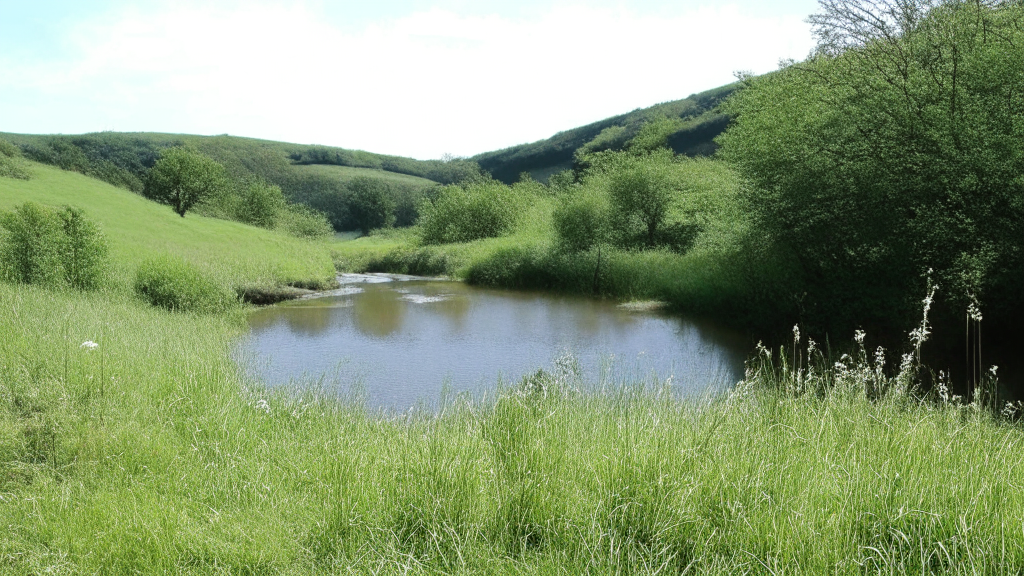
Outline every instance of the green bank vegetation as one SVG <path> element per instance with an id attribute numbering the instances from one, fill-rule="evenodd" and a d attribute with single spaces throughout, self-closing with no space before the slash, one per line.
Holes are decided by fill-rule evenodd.
<path id="1" fill-rule="evenodd" d="M 988 117 L 960 97 L 992 95 L 985 110 L 1013 100 L 1018 6 L 947 1 L 914 13 L 876 13 L 898 29 L 892 54 L 915 54 L 894 78 L 856 60 L 876 47 L 870 34 L 857 41 L 837 27 L 860 2 L 829 2 L 817 23 L 825 43 L 817 58 L 750 83 L 728 106 L 736 118 L 715 158 L 687 158 L 668 148 L 671 122 L 642 128 L 619 148 L 582 150 L 573 171 L 557 174 L 545 185 L 526 177 L 511 185 L 478 177 L 423 193 L 416 228 L 382 229 L 361 240 L 337 243 L 189 212 L 187 218 L 122 187 L 4 153 L 26 176 L 0 175 L 0 253 L 0 526 L 0 572 L 19 574 L 56 573 L 306 574 L 351 573 L 666 574 L 987 574 L 1024 572 L 1021 405 L 996 396 L 996 375 L 974 355 L 969 392 L 947 373 L 929 371 L 924 358 L 951 310 L 966 303 L 968 335 L 980 325 L 982 308 L 1014 319 L 1018 209 L 1014 108 Z M 758 327 L 803 319 L 840 331 L 855 312 L 879 305 L 893 311 L 877 324 L 914 328 L 895 348 L 876 348 L 883 334 L 858 331 L 842 355 L 798 332 L 777 352 L 758 347 L 743 381 L 727 396 L 680 402 L 662 382 L 583 382 L 572 358 L 498 389 L 490 399 L 449 398 L 439 413 L 378 414 L 314 388 L 271 391 L 247 379 L 232 357 L 233 342 L 246 330 L 239 296 L 253 288 L 328 287 L 336 267 L 454 274 L 481 283 L 666 300 L 679 307 Z M 877 96 L 894 131 L 901 113 L 931 122 L 897 136 L 915 135 L 903 182 L 886 162 L 904 149 L 882 140 L 857 140 L 858 126 L 879 120 L 858 106 Z M 890 261 L 905 277 L 879 292 L 865 275 Z M 367 186 L 365 213 L 380 216 L 389 198 Z M 932 82 L 957 68 L 956 103 Z M 953 37 L 957 65 L 938 66 L 950 51 L 928 52 Z M 864 94 L 848 83 L 857 72 L 875 84 Z M 836 275 L 866 291 L 835 291 Z M 961 137 L 945 122 L 975 122 Z M 1001 82 L 971 84 L 972 72 Z M 935 176 L 938 162 L 963 162 Z M 874 169 L 887 186 L 869 187 Z M 829 324 L 830 309 L 850 309 Z"/>

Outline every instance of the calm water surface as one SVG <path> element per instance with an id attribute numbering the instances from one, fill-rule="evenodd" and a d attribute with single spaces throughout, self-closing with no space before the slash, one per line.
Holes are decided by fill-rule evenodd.
<path id="1" fill-rule="evenodd" d="M 255 310 L 249 318 L 251 333 L 239 346 L 240 357 L 257 378 L 271 386 L 319 383 L 343 393 L 359 389 L 369 407 L 402 410 L 420 403 L 435 404 L 446 385 L 451 392 L 467 391 L 478 395 L 496 386 L 499 380 L 509 383 L 543 368 L 552 371 L 555 360 L 569 353 L 579 361 L 585 379 L 595 385 L 671 379 L 671 385 L 682 394 L 697 394 L 727 388 L 740 379 L 749 344 L 739 334 L 662 313 L 629 311 L 611 302 L 581 297 L 477 288 L 457 282 L 379 275 L 342 275 L 342 288 L 328 295 Z"/>

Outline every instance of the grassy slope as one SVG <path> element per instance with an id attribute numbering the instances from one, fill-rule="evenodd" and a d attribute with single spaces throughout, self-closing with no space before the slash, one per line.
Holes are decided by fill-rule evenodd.
<path id="1" fill-rule="evenodd" d="M 291 168 L 297 174 L 317 174 L 332 177 L 343 183 L 357 177 L 367 177 L 384 179 L 392 183 L 417 188 L 423 188 L 436 185 L 434 181 L 421 177 L 384 171 L 376 169 L 328 165 L 297 165 Z"/>
<path id="2" fill-rule="evenodd" d="M 603 130 L 614 127 L 625 128 L 612 148 L 618 149 L 648 120 L 666 117 L 683 119 L 687 121 L 680 130 L 669 136 L 668 143 L 677 153 L 694 154 L 707 154 L 715 149 L 713 139 L 724 130 L 728 119 L 714 111 L 718 104 L 738 88 L 733 84 L 692 95 L 684 99 L 659 104 L 561 132 L 545 140 L 480 154 L 471 158 L 496 178 L 507 183 L 515 182 L 522 172 L 529 172 L 536 180 L 545 181 L 554 172 L 571 167 L 575 151 L 597 137 Z"/>
<path id="3" fill-rule="evenodd" d="M 71 204 L 84 209 L 89 217 L 99 223 L 109 240 L 115 280 L 126 286 L 141 260 L 163 253 L 173 253 L 200 266 L 213 276 L 228 285 L 251 284 L 275 284 L 333 277 L 333 270 L 327 246 L 234 222 L 191 215 L 181 218 L 168 208 L 135 194 L 78 174 L 31 162 L 32 179 L 27 181 L 0 178 L 0 209 L 9 209 L 26 201 L 55 206 Z"/>

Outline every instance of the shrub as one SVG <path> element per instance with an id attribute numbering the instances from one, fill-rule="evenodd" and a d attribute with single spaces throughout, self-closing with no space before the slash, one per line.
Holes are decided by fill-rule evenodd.
<path id="1" fill-rule="evenodd" d="M 134 284 L 134 291 L 150 304 L 173 311 L 209 313 L 225 310 L 236 301 L 231 292 L 206 275 L 193 265 L 178 258 L 167 256 L 146 260 L 139 266 Z"/>
<path id="2" fill-rule="evenodd" d="M 87 218 L 81 209 L 66 206 L 58 210 L 27 202 L 11 212 L 0 214 L 0 276 L 10 281 L 54 287 L 67 286 L 84 290 L 98 287 L 106 262 L 107 246 L 102 233 L 96 224 Z"/>
<path id="3" fill-rule="evenodd" d="M 324 238 L 333 235 L 334 230 L 324 213 L 303 205 L 295 204 L 290 204 L 281 212 L 278 222 L 278 229 L 297 237 L 304 238 Z"/>
<path id="4" fill-rule="evenodd" d="M 396 204 L 394 198 L 395 193 L 389 183 L 381 179 L 366 177 L 356 177 L 349 182 L 347 187 L 350 193 L 349 210 L 361 232 L 367 235 L 372 229 L 389 227 L 394 225 Z"/>
<path id="5" fill-rule="evenodd" d="M 63 284 L 62 254 L 66 240 L 61 221 L 53 209 L 30 202 L 26 202 L 13 211 L 0 214 L 0 227 L 5 231 L 0 246 L 0 265 L 5 279 L 13 282 L 57 287 Z"/>
<path id="6" fill-rule="evenodd" d="M 591 186 L 572 194 L 564 196 L 561 202 L 553 212 L 553 223 L 559 247 L 564 251 L 573 252 L 587 251 L 596 244 L 606 241 L 609 233 L 609 204 L 606 197 Z"/>
<path id="7" fill-rule="evenodd" d="M 420 224 L 423 241 L 428 244 L 463 242 L 484 238 L 501 236 L 514 231 L 525 203 L 525 198 L 517 194 L 508 186 L 494 181 L 465 186 L 449 186 L 441 189 L 433 202 L 425 202 L 420 209 Z"/>
<path id="8" fill-rule="evenodd" d="M 31 177 L 20 158 L 21 154 L 20 149 L 6 140 L 0 139 L 0 177 L 4 177 L 27 180 Z"/>
<path id="9" fill-rule="evenodd" d="M 287 208 L 285 199 L 280 187 L 269 184 L 261 180 L 256 180 L 246 184 L 242 189 L 236 205 L 235 217 L 238 221 L 269 229 L 274 229 L 281 215 Z"/>
<path id="10" fill-rule="evenodd" d="M 107 245 L 104 237 L 98 226 L 86 217 L 81 209 L 66 205 L 58 214 L 64 238 L 61 244 L 61 263 L 65 282 L 74 288 L 85 290 L 97 288 L 104 271 L 107 253 Z"/>

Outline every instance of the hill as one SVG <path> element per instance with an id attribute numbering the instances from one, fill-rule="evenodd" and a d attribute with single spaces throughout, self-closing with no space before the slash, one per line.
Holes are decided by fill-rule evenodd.
<path id="1" fill-rule="evenodd" d="M 0 211 L 10 209 L 27 201 L 50 206 L 72 205 L 84 210 L 88 217 L 99 225 L 108 241 L 112 266 L 110 281 L 123 289 L 129 286 L 136 270 L 144 260 L 162 255 L 169 254 L 190 262 L 224 285 L 229 287 L 328 284 L 334 277 L 333 265 L 326 245 L 235 222 L 190 214 L 187 218 L 179 217 L 167 207 L 120 188 L 80 174 L 29 161 L 30 180 L 0 178 Z"/>
<path id="2" fill-rule="evenodd" d="M 177 134 L 104 132 L 79 135 L 35 135 L 0 133 L 0 139 L 12 142 L 29 159 L 87 175 L 135 192 L 141 192 L 149 169 L 154 165 L 162 150 L 172 146 L 189 145 L 224 165 L 232 178 L 239 183 L 260 179 L 280 187 L 287 199 L 325 212 L 336 230 L 351 230 L 355 227 L 348 209 L 348 182 L 358 176 L 384 181 L 397 198 L 413 205 L 425 189 L 440 183 L 449 183 L 480 171 L 475 164 L 460 160 L 436 160 L 424 161 L 316 145 L 305 145 L 230 136 L 200 136 Z"/>
<path id="3" fill-rule="evenodd" d="M 517 181 L 521 173 L 528 172 L 534 179 L 545 181 L 551 174 L 573 167 L 575 153 L 584 146 L 590 151 L 620 149 L 639 132 L 643 126 L 653 121 L 668 120 L 673 122 L 672 129 L 667 135 L 667 144 L 677 153 L 693 156 L 712 154 L 717 146 L 712 140 L 728 126 L 728 117 L 718 111 L 718 105 L 739 88 L 740 84 L 731 84 L 680 99 L 637 110 L 562 132 L 544 140 L 480 154 L 470 159 L 497 179 L 507 183 Z"/>

